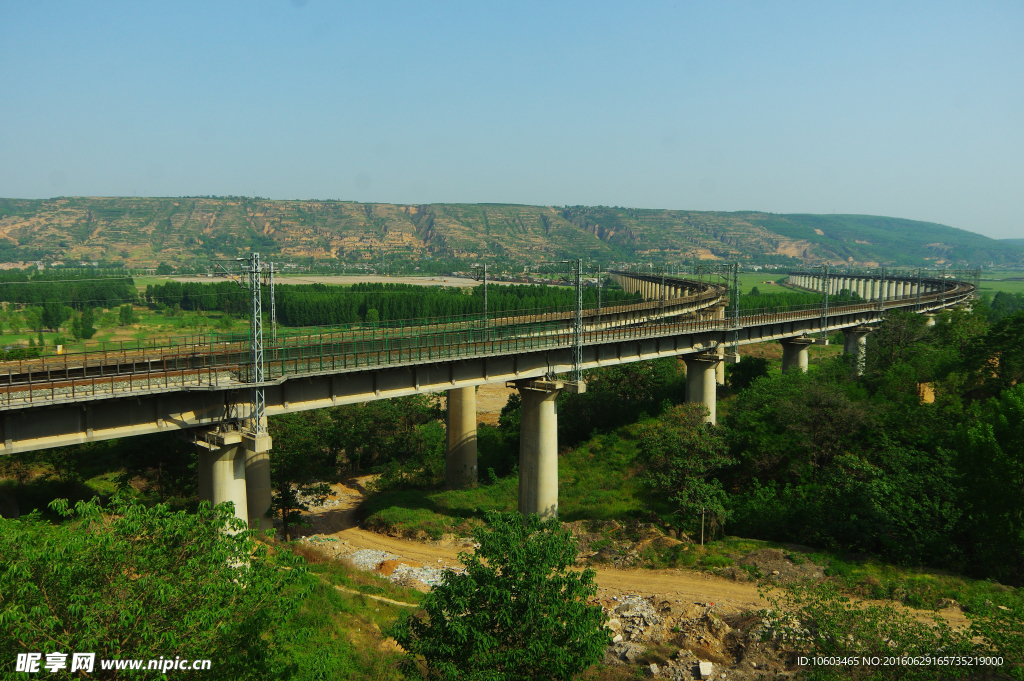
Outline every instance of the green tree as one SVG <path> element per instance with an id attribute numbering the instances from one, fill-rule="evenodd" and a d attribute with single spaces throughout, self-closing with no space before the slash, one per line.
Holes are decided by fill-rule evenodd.
<path id="1" fill-rule="evenodd" d="M 175 671 L 176 679 L 262 679 L 287 677 L 287 665 L 275 655 L 279 643 L 273 637 L 273 624 L 297 611 L 302 592 L 292 586 L 302 581 L 302 569 L 283 552 L 272 561 L 265 546 L 256 542 L 227 504 L 212 508 L 203 502 L 196 513 L 173 512 L 164 504 L 150 508 L 116 496 L 105 509 L 97 502 L 78 502 L 72 511 L 65 500 L 54 501 L 50 507 L 68 520 L 55 526 L 33 514 L 19 520 L 0 520 L 0 553 L 4 558 L 4 568 L 0 573 L 0 675 L 11 675 L 17 652 L 93 651 L 97 658 L 157 658 L 164 656 L 213 660 L 214 669 L 205 671 Z M 297 569 L 281 570 L 281 563 Z M 62 678 L 79 678 L 67 672 Z"/>
<path id="2" fill-rule="evenodd" d="M 56 331 L 67 319 L 70 308 L 67 308 L 58 301 L 54 300 L 47 300 L 43 306 L 41 321 L 43 327 Z"/>
<path id="3" fill-rule="evenodd" d="M 838 454 L 855 446 L 868 422 L 868 414 L 864 405 L 849 398 L 843 386 L 829 381 L 825 372 L 814 374 L 789 372 L 756 379 L 747 390 L 741 392 L 725 420 L 731 437 L 734 454 L 745 463 L 744 470 L 747 477 L 781 479 L 805 477 L 811 479 Z"/>
<path id="4" fill-rule="evenodd" d="M 364 321 L 367 323 L 376 323 L 380 321 L 380 316 L 378 310 L 372 308 L 367 310 Z"/>
<path id="5" fill-rule="evenodd" d="M 273 438 L 274 446 L 271 458 L 271 481 L 273 489 L 272 513 L 282 518 L 285 541 L 291 541 L 291 527 L 302 522 L 302 511 L 309 511 L 311 506 L 321 503 L 330 492 L 329 485 L 326 481 L 337 473 L 337 451 L 333 445 L 336 439 L 332 433 L 332 421 L 324 411 L 306 411 L 273 418 L 269 420 L 269 430 Z"/>
<path id="6" fill-rule="evenodd" d="M 587 391 L 582 394 L 563 393 L 558 400 L 559 424 L 559 442 L 571 446 L 588 439 L 595 431 L 607 432 L 619 426 L 634 422 L 643 414 L 658 414 L 666 402 L 681 401 L 683 384 L 679 363 L 674 357 L 601 368 L 585 372 Z"/>
<path id="7" fill-rule="evenodd" d="M 26 307 L 24 311 L 24 317 L 28 328 L 35 331 L 40 331 L 44 328 L 43 317 L 43 308 L 36 306 Z"/>
<path id="8" fill-rule="evenodd" d="M 975 563 L 1003 581 L 1019 585 L 1024 584 L 1024 504 L 1020 503 L 1024 495 L 1024 385 L 1018 385 L 975 408 L 974 418 L 963 425 L 957 435 L 957 466 L 963 477 L 963 502 L 966 508 L 965 523 L 969 529 Z"/>
<path id="9" fill-rule="evenodd" d="M 126 304 L 119 307 L 119 322 L 121 326 L 127 326 L 135 323 L 136 317 L 134 310 L 131 304 Z"/>
<path id="10" fill-rule="evenodd" d="M 478 528 L 473 535 L 479 546 L 474 554 L 459 553 L 466 570 L 462 575 L 449 570 L 423 601 L 423 611 L 398 623 L 391 633 L 408 653 L 407 666 L 414 668 L 418 657 L 424 659 L 431 677 L 447 680 L 516 681 L 523 679 L 568 679 L 599 660 L 610 641 L 600 606 L 587 605 L 587 599 L 596 595 L 595 573 L 589 569 L 579 572 L 572 570 L 578 551 L 574 537 L 555 519 L 541 521 L 535 514 L 525 519 L 517 513 L 492 513 L 488 515 L 489 528 Z"/>
<path id="11" fill-rule="evenodd" d="M 644 426 L 639 435 L 639 450 L 641 459 L 645 465 L 643 480 L 654 492 L 668 499 L 678 520 L 672 524 L 689 529 L 700 526 L 702 518 L 710 519 L 713 529 L 722 526 L 726 518 L 726 493 L 714 474 L 736 461 L 728 455 L 728 443 L 721 429 L 704 421 L 707 411 L 704 406 L 691 403 L 672 407 L 657 420 Z"/>
<path id="12" fill-rule="evenodd" d="M 927 318 L 923 315 L 905 311 L 893 310 L 888 312 L 885 320 L 874 333 L 869 335 L 867 345 L 867 374 L 872 375 L 882 375 L 893 366 L 901 363 L 916 366 L 928 361 L 931 349 L 929 345 L 930 327 L 927 326 Z"/>
<path id="13" fill-rule="evenodd" d="M 1024 382 L 1024 312 L 1019 312 L 1003 319 L 990 329 L 988 333 L 976 342 L 971 353 L 971 368 L 978 372 L 989 394 L 995 394 L 1016 384 Z"/>
<path id="14" fill-rule="evenodd" d="M 745 357 L 741 362 L 726 364 L 726 375 L 729 386 L 735 390 L 743 390 L 750 387 L 754 380 L 769 374 L 770 363 L 768 359 L 761 357 Z"/>
<path id="15" fill-rule="evenodd" d="M 83 309 L 79 319 L 79 337 L 86 340 L 91 339 L 96 332 L 95 323 L 95 313 L 91 306 L 86 305 Z"/>

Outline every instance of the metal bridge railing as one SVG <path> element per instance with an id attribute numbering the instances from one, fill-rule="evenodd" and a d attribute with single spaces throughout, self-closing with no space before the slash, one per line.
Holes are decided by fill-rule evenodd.
<path id="1" fill-rule="evenodd" d="M 574 341 L 570 315 L 569 320 L 535 321 L 536 317 L 498 318 L 481 325 L 470 320 L 406 326 L 326 327 L 307 333 L 287 333 L 264 345 L 264 382 L 272 383 L 287 377 L 349 371 L 570 347 Z M 172 344 L 162 347 L 122 347 L 46 358 L 53 361 L 22 360 L 0 364 L 0 408 L 40 403 L 51 403 L 145 392 L 250 386 L 250 350 L 247 339 L 218 340 L 210 336 L 188 344 Z M 821 318 L 819 304 L 793 309 L 747 310 L 737 317 L 722 319 L 694 319 L 694 315 L 660 319 L 640 324 L 584 329 L 583 345 L 649 339 L 707 331 L 718 331 Z M 905 300 L 884 301 L 885 308 L 945 306 L 969 299 L 975 287 L 960 283 L 948 290 Z M 838 304 L 829 310 L 829 317 L 878 310 L 877 301 Z M 623 308 L 638 309 L 643 306 L 630 305 Z M 601 313 L 611 315 L 611 307 Z"/>

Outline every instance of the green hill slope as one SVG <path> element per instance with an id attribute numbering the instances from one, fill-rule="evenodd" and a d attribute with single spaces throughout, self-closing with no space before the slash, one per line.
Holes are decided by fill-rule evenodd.
<path id="1" fill-rule="evenodd" d="M 850 215 L 782 215 L 754 212 L 736 213 L 606 207 L 560 207 L 501 204 L 440 204 L 418 205 L 368 204 L 338 201 L 275 201 L 242 197 L 150 198 L 65 197 L 43 200 L 0 199 L 0 262 L 33 260 L 123 263 L 135 267 L 154 267 L 159 263 L 186 264 L 218 257 L 232 257 L 253 248 L 276 255 L 279 260 L 302 262 L 316 260 L 378 262 L 382 256 L 395 261 L 418 261 L 425 258 L 480 259 L 517 264 L 572 257 L 611 262 L 739 261 L 752 264 L 845 263 L 861 265 L 1024 265 L 1024 243 L 992 239 L 947 226 L 886 217 Z"/>

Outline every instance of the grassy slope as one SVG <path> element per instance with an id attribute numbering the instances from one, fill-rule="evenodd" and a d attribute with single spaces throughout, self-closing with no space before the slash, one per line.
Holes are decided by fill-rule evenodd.
<path id="1" fill-rule="evenodd" d="M 383 577 L 357 570 L 342 562 L 328 560 L 313 548 L 300 542 L 289 547 L 307 560 L 309 572 L 306 583 L 310 590 L 299 612 L 288 620 L 279 622 L 276 637 L 283 642 L 284 653 L 295 667 L 295 681 L 313 681 L 321 679 L 342 679 L 388 681 L 404 678 L 396 669 L 402 651 L 383 632 L 409 608 L 366 597 L 373 594 L 404 603 L 419 603 L 423 596 L 420 592 L 396 586 Z"/>
<path id="2" fill-rule="evenodd" d="M 993 239 L 964 230 L 939 224 L 880 216 L 854 215 L 820 215 L 794 214 L 790 215 L 752 216 L 751 221 L 786 237 L 813 242 L 816 251 L 822 254 L 831 253 L 846 261 L 849 257 L 858 262 L 871 261 L 886 264 L 929 266 L 944 260 L 953 262 L 968 261 L 975 264 L 1004 263 L 1009 258 L 1019 261 L 1024 250 L 1021 245 Z"/>
<path id="3" fill-rule="evenodd" d="M 586 519 L 606 520 L 638 516 L 643 510 L 642 490 L 638 480 L 630 473 L 637 452 L 633 436 L 637 426 L 628 426 L 612 434 L 596 437 L 584 444 L 563 454 L 559 461 L 559 510 L 561 519 L 568 522 Z M 449 491 L 406 490 L 372 494 L 363 507 L 368 527 L 381 531 L 415 534 L 421 532 L 435 538 L 446 532 L 468 532 L 469 527 L 481 521 L 489 510 L 510 511 L 517 507 L 518 477 L 510 476 L 489 485 L 483 485 L 471 490 Z"/>

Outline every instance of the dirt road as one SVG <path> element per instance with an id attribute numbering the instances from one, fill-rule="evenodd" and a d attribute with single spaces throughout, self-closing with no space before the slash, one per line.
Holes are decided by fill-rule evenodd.
<path id="1" fill-rule="evenodd" d="M 333 493 L 328 503 L 334 505 L 312 514 L 310 527 L 301 530 L 301 534 L 315 534 L 335 540 L 320 546 L 330 553 L 338 556 L 361 549 L 384 551 L 401 557 L 403 562 L 415 567 L 426 566 L 439 568 L 459 566 L 458 553 L 472 549 L 460 540 L 422 541 L 388 536 L 362 529 L 355 523 L 355 512 L 365 497 L 365 486 L 373 476 L 363 476 L 332 486 Z M 600 598 L 605 600 L 626 595 L 651 596 L 702 603 L 714 603 L 724 615 L 762 608 L 768 604 L 759 596 L 756 584 L 749 582 L 739 582 L 694 570 L 676 569 L 659 570 L 606 568 L 594 567 Z M 938 612 L 950 625 L 960 629 L 969 623 L 960 609 L 949 608 Z M 930 611 L 905 609 L 928 622 L 934 613 Z"/>
<path id="2" fill-rule="evenodd" d="M 458 552 L 472 549 L 459 542 L 447 541 L 423 541 L 387 536 L 359 528 L 355 522 L 355 511 L 364 498 L 365 485 L 371 476 L 363 476 L 332 487 L 335 492 L 328 502 L 336 505 L 313 514 L 312 526 L 303 530 L 301 534 L 314 534 L 336 540 L 324 546 L 325 550 L 338 555 L 364 549 L 383 551 L 400 556 L 408 563 L 441 568 L 459 566 Z M 700 602 L 715 602 L 724 613 L 755 609 L 765 605 L 752 583 L 737 582 L 690 570 L 626 570 L 597 567 L 596 571 L 600 597 L 608 597 L 632 594 L 645 596 L 658 595 Z"/>

